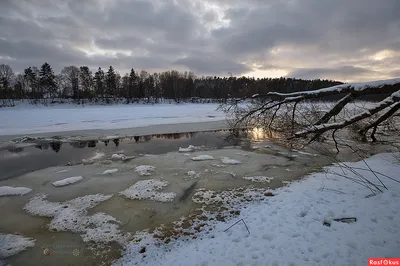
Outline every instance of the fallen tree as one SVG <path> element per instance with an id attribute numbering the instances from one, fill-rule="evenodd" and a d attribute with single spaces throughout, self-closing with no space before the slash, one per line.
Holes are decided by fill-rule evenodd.
<path id="1" fill-rule="evenodd" d="M 375 135 L 379 126 L 396 114 L 400 107 L 400 78 L 396 79 L 377 81 L 365 83 L 358 83 L 344 84 L 312 91 L 306 91 L 290 93 L 286 93 L 270 92 L 266 94 L 256 94 L 251 97 L 234 100 L 222 108 L 231 115 L 233 123 L 232 126 L 235 129 L 246 127 L 262 127 L 270 130 L 281 131 L 283 135 L 290 139 L 303 138 L 310 138 L 309 143 L 318 139 L 325 133 L 332 130 L 332 137 L 335 138 L 335 133 L 347 127 L 357 125 L 357 133 L 366 140 L 369 131 L 372 141 L 376 141 Z M 368 95 L 381 95 L 383 94 L 390 94 L 384 100 L 374 103 L 369 104 L 367 108 L 362 108 L 349 116 L 344 115 L 346 107 L 358 100 L 360 97 Z M 344 95 L 338 101 L 327 109 L 320 108 L 315 104 L 315 100 L 323 100 L 327 97 L 334 95 Z"/>

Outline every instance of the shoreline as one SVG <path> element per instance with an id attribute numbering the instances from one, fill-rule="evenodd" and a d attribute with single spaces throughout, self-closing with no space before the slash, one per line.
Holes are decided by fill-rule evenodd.
<path id="1" fill-rule="evenodd" d="M 74 130 L 57 131 L 53 132 L 37 133 L 20 134 L 0 135 L 0 143 L 11 141 L 18 138 L 22 138 L 26 136 L 39 138 L 54 137 L 59 137 L 64 138 L 76 136 L 82 137 L 86 139 L 98 139 L 105 138 L 109 136 L 115 136 L 120 138 L 127 137 L 147 135 L 192 132 L 197 132 L 217 130 L 226 130 L 230 128 L 226 120 L 219 120 L 215 121 L 184 123 L 161 124 L 117 129 L 96 129 Z"/>

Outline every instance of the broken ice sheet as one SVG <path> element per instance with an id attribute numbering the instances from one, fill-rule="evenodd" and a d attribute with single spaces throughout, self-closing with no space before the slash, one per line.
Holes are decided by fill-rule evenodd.
<path id="1" fill-rule="evenodd" d="M 158 180 L 154 179 L 149 180 L 142 180 L 137 182 L 126 190 L 120 192 L 119 194 L 131 199 L 135 199 L 140 200 L 145 199 L 149 199 L 162 202 L 167 202 L 172 201 L 175 197 L 177 193 L 171 192 L 157 192 L 168 185 L 167 181 Z"/>
<path id="2" fill-rule="evenodd" d="M 63 202 L 52 202 L 47 200 L 47 195 L 39 194 L 30 199 L 23 209 L 30 214 L 53 218 L 47 226 L 50 230 L 61 231 L 68 231 L 76 233 L 80 233 L 84 242 L 107 243 L 114 241 L 122 245 L 125 245 L 128 234 L 123 232 L 118 229 L 120 222 L 110 215 L 103 213 L 96 213 L 92 215 L 88 215 L 88 209 L 93 208 L 102 202 L 112 197 L 112 195 L 104 195 L 98 194 L 92 195 L 88 195 Z"/>

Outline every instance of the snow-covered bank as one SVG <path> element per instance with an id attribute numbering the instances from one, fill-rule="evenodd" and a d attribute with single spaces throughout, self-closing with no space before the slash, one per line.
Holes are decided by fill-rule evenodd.
<path id="1" fill-rule="evenodd" d="M 366 265 L 368 257 L 398 257 L 400 248 L 400 204 L 400 184 L 383 177 L 382 174 L 397 178 L 400 171 L 399 153 L 395 154 L 380 154 L 365 160 L 368 164 L 390 189 L 370 198 L 371 191 L 349 180 L 334 174 L 338 173 L 351 178 L 358 178 L 354 173 L 336 166 L 327 167 L 326 172 L 312 174 L 304 179 L 274 192 L 275 196 L 269 198 L 261 203 L 251 203 L 241 210 L 239 217 L 227 222 L 218 222 L 213 231 L 200 233 L 197 239 L 181 240 L 165 245 L 148 245 L 144 256 L 138 253 L 137 244 L 132 242 L 121 260 L 117 261 L 114 265 Z M 371 172 L 357 169 L 357 173 L 377 184 L 376 177 Z M 357 221 L 353 223 L 334 222 L 334 218 L 356 217 Z M 367 168 L 362 160 L 356 163 L 346 163 L 346 165 L 358 168 Z M 226 231 L 232 224 L 242 218 L 248 227 L 250 235 L 243 223 L 239 223 Z M 330 227 L 323 225 L 324 221 L 330 223 Z"/>
<path id="2" fill-rule="evenodd" d="M 160 104 L 158 105 L 125 105 L 103 106 L 87 106 L 83 107 L 75 106 L 53 106 L 40 108 L 27 106 L 26 108 L 8 108 L 0 109 L 0 121 L 5 121 L 0 126 L 0 135 L 26 134 L 50 132 L 61 132 L 78 130 L 99 129 L 105 130 L 110 129 L 117 129 L 166 124 L 217 121 L 225 119 L 225 114 L 221 111 L 217 111 L 218 104 Z"/>

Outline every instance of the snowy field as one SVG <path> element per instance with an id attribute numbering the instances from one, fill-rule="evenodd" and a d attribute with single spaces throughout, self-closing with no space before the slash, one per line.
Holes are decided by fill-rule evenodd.
<path id="1" fill-rule="evenodd" d="M 218 222 L 212 232 L 203 233 L 195 240 L 179 240 L 166 246 L 157 244 L 152 240 L 146 239 L 147 245 L 145 257 L 137 252 L 141 245 L 131 242 L 123 258 L 114 265 L 305 265 L 345 265 L 358 266 L 367 265 L 367 258 L 391 258 L 400 256 L 400 214 L 400 184 L 383 178 L 382 174 L 397 178 L 400 171 L 400 154 L 379 154 L 366 160 L 370 167 L 375 170 L 389 188 L 382 193 L 371 197 L 371 191 L 349 180 L 334 174 L 338 173 L 353 178 L 358 178 L 352 172 L 333 166 L 326 168 L 327 173 L 317 173 L 307 177 L 303 180 L 275 191 L 276 195 L 261 203 L 251 203 L 241 210 L 240 216 L 228 222 Z M 357 222 L 351 223 L 335 222 L 334 218 L 355 217 Z M 357 172 L 372 181 L 376 182 L 374 175 L 369 171 L 357 170 Z M 366 168 L 366 164 L 362 161 L 355 163 L 347 163 L 348 166 Z M 249 230 L 241 222 L 226 231 L 233 223 L 243 219 Z M 330 226 L 322 225 L 329 222 Z"/>
<path id="2" fill-rule="evenodd" d="M 154 125 L 184 123 L 191 123 L 224 120 L 226 115 L 221 111 L 217 111 L 219 104 L 167 104 L 145 105 L 125 105 L 101 106 L 89 106 L 65 105 L 47 106 L 33 106 L 27 105 L 5 108 L 0 108 L 0 135 L 29 134 L 35 133 L 56 132 L 95 129 L 119 129 Z"/>

